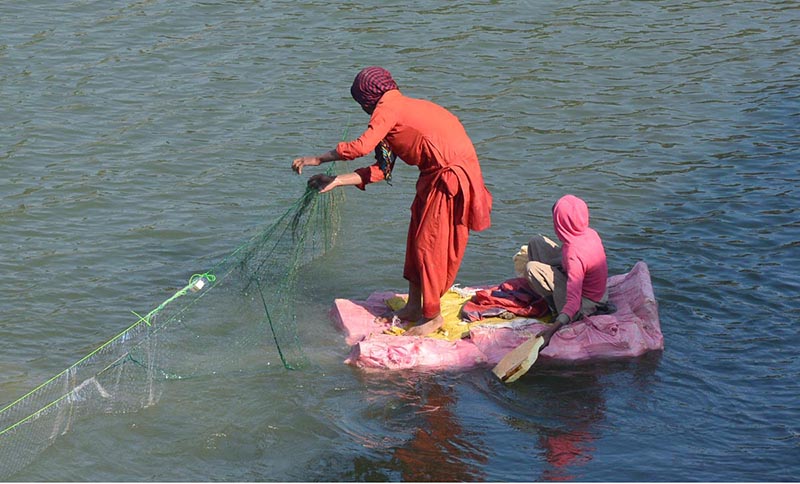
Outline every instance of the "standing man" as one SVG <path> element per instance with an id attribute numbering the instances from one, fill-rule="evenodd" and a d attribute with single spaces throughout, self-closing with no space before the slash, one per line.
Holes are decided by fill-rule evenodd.
<path id="1" fill-rule="evenodd" d="M 383 68 L 372 66 L 359 71 L 351 87 L 351 94 L 370 118 L 367 128 L 360 137 L 352 141 L 339 143 L 335 149 L 321 155 L 297 158 L 292 163 L 293 170 L 301 174 L 304 167 L 339 160 L 350 160 L 370 154 L 376 147 L 377 163 L 340 176 L 313 175 L 307 183 L 323 193 L 340 186 L 355 186 L 363 190 L 367 184 L 390 178 L 395 155 L 409 165 L 418 166 L 420 173 L 416 186 L 416 195 L 412 203 L 403 274 L 409 285 L 409 297 L 406 305 L 395 313 L 379 316 L 379 320 L 391 320 L 393 316 L 418 324 L 406 331 L 407 335 L 423 336 L 438 330 L 444 322 L 440 310 L 440 299 L 454 283 L 467 245 L 469 230 L 482 231 L 490 226 L 492 197 L 485 185 L 475 149 L 459 119 L 444 108 L 429 101 L 407 97 L 401 93 L 389 72 Z"/>

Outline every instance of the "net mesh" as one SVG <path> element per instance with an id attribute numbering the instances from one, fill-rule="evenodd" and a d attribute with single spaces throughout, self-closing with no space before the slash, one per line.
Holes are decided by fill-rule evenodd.
<path id="1" fill-rule="evenodd" d="M 60 436 L 70 431 L 78 420 L 89 415 L 132 412 L 156 404 L 164 391 L 164 383 L 171 379 L 184 379 L 257 367 L 265 364 L 266 355 L 277 351 L 284 368 L 301 369 L 309 364 L 298 338 L 295 309 L 297 274 L 307 262 L 328 250 L 334 242 L 339 221 L 337 208 L 343 196 L 340 189 L 321 195 L 316 190 L 308 189 L 273 225 L 256 234 L 204 273 L 193 275 L 184 287 L 146 314 L 135 313 L 135 322 L 65 370 L 14 401 L 0 408 L 0 478 L 6 478 L 23 469 Z M 209 354 L 217 354 L 224 347 L 226 358 L 209 358 Z"/>

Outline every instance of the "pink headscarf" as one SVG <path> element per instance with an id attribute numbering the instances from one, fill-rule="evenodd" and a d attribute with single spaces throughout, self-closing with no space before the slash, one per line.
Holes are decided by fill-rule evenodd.
<path id="1" fill-rule="evenodd" d="M 589 227 L 589 211 L 585 202 L 581 199 L 573 195 L 569 194 L 560 198 L 553 207 L 553 214 L 554 228 L 557 236 L 562 242 L 569 243 L 577 237 L 584 235 Z"/>
<path id="2" fill-rule="evenodd" d="M 356 76 L 350 89 L 352 97 L 359 103 L 364 111 L 371 114 L 383 94 L 389 90 L 398 89 L 398 87 L 391 75 L 387 70 L 377 66 L 373 66 L 362 69 Z"/>

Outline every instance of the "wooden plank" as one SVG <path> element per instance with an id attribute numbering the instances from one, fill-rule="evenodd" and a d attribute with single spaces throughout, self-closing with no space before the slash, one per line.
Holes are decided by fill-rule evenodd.
<path id="1" fill-rule="evenodd" d="M 515 381 L 527 372 L 535 362 L 538 357 L 539 351 L 544 344 L 544 338 L 540 336 L 534 336 L 529 339 L 518 346 L 505 355 L 492 371 L 500 380 L 506 383 L 510 383 Z"/>

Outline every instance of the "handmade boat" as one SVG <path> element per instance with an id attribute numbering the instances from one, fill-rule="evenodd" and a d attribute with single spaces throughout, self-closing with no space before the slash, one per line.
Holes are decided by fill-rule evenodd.
<path id="1" fill-rule="evenodd" d="M 344 363 L 358 367 L 388 370 L 413 369 L 436 370 L 462 370 L 485 366 L 494 366 L 507 354 L 545 328 L 549 318 L 515 317 L 508 319 L 508 314 L 471 321 L 463 320 L 464 306 L 482 291 L 496 292 L 501 285 L 476 288 L 454 288 L 442 298 L 442 312 L 446 325 L 437 333 L 424 337 L 403 335 L 403 328 L 395 323 L 377 323 L 375 317 L 402 303 L 404 295 L 386 291 L 373 293 L 365 300 L 336 299 L 330 315 L 344 333 L 346 343 L 352 348 Z M 544 349 L 540 351 L 536 365 L 591 361 L 635 357 L 651 351 L 663 350 L 664 342 L 658 315 L 658 305 L 654 295 L 648 267 L 640 260 L 628 273 L 611 276 L 608 281 L 609 299 L 617 308 L 613 314 L 596 315 L 573 322 L 559 330 Z"/>

